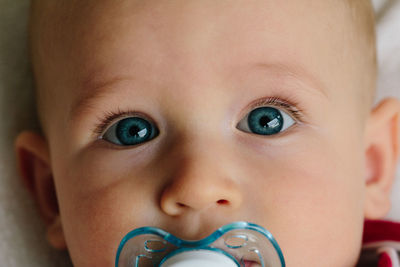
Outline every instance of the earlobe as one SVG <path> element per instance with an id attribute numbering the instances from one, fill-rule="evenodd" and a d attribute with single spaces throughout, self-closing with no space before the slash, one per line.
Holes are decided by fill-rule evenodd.
<path id="1" fill-rule="evenodd" d="M 47 226 L 47 237 L 50 243 L 56 248 L 62 249 L 66 247 L 62 230 L 53 176 L 51 167 L 50 156 L 46 140 L 40 135 L 31 131 L 24 131 L 18 135 L 15 141 L 15 149 L 20 176 L 23 182 L 33 196 L 38 205 L 41 214 Z"/>
<path id="2" fill-rule="evenodd" d="M 60 217 L 59 214 L 47 228 L 47 232 L 46 237 L 49 243 L 55 248 L 61 250 L 66 249 L 66 244 L 65 240 L 62 226 Z"/>
<path id="3" fill-rule="evenodd" d="M 392 98 L 387 98 L 381 102 L 373 109 L 367 122 L 366 135 L 366 147 L 365 151 L 366 167 L 366 192 L 365 215 L 366 219 L 379 219 L 383 217 L 389 212 L 391 204 L 390 199 L 390 192 L 395 175 L 399 150 L 399 132 L 400 102 Z"/>

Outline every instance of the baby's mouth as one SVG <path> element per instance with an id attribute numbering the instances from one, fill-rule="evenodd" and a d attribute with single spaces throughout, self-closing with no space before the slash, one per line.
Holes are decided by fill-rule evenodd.
<path id="1" fill-rule="evenodd" d="M 244 260 L 244 266 L 247 267 L 260 267 L 262 266 L 258 263 L 254 261 L 252 261 Z"/>

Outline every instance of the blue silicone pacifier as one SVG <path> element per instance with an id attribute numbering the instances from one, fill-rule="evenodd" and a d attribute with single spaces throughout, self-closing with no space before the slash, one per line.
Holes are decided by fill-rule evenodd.
<path id="1" fill-rule="evenodd" d="M 136 229 L 128 233 L 121 241 L 117 251 L 115 266 L 118 267 L 251 267 L 285 267 L 285 261 L 281 250 L 277 242 L 269 231 L 258 225 L 246 222 L 235 222 L 221 227 L 209 236 L 203 239 L 195 241 L 189 241 L 180 239 L 165 231 L 158 228 L 148 227 L 144 227 Z"/>

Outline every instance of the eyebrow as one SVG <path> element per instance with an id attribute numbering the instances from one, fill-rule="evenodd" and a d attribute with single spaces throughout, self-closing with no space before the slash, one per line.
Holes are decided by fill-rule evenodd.
<path id="1" fill-rule="evenodd" d="M 318 93 L 327 98 L 328 96 L 326 89 L 326 85 L 321 80 L 317 78 L 315 74 L 309 71 L 304 67 L 302 65 L 290 63 L 280 62 L 271 64 L 271 63 L 260 62 L 255 64 L 250 67 L 260 69 L 268 69 L 273 71 L 277 73 L 282 73 L 287 76 L 293 78 L 298 82 L 305 86 L 307 89 L 311 89 L 314 93 Z"/>
<path id="2" fill-rule="evenodd" d="M 95 107 L 94 104 L 100 100 L 121 90 L 121 89 L 114 85 L 123 82 L 136 80 L 131 76 L 125 76 L 119 75 L 107 80 L 95 81 L 96 75 L 91 75 L 80 84 L 83 91 L 82 95 L 78 101 L 72 105 L 68 117 L 70 121 L 83 115 Z M 277 73 L 279 73 L 294 79 L 306 87 L 326 97 L 328 97 L 324 84 L 311 73 L 301 66 L 290 64 L 275 63 L 275 64 L 261 62 L 250 65 L 249 71 L 254 71 L 254 69 L 261 69 L 272 70 Z"/>
<path id="3" fill-rule="evenodd" d="M 110 79 L 106 80 L 99 81 L 95 81 L 92 75 L 88 79 L 84 80 L 81 84 L 83 91 L 79 100 L 74 103 L 70 109 L 68 117 L 70 121 L 84 114 L 95 107 L 93 104 L 104 98 L 111 94 L 117 93 L 120 89 L 114 85 L 126 81 L 133 80 L 133 78 L 128 76 L 116 76 Z"/>

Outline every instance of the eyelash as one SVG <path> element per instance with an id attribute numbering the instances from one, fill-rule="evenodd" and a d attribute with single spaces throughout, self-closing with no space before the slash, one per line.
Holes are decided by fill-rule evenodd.
<path id="1" fill-rule="evenodd" d="M 289 112 L 291 116 L 293 116 L 298 122 L 302 122 L 303 120 L 303 111 L 297 107 L 299 106 L 297 102 L 291 99 L 292 100 L 284 100 L 278 97 L 267 97 L 256 101 L 250 105 L 250 110 L 252 110 L 260 107 L 269 106 L 280 108 Z"/>
<path id="2" fill-rule="evenodd" d="M 298 104 L 294 101 L 283 100 L 278 97 L 267 97 L 256 101 L 250 105 L 250 110 L 265 106 L 271 106 L 283 109 L 287 111 L 300 123 L 303 119 L 302 110 L 297 108 Z M 141 112 L 138 112 L 134 110 L 130 110 L 124 111 L 119 108 L 115 111 L 108 111 L 103 115 L 104 119 L 98 119 L 101 121 L 95 128 L 93 132 L 97 135 L 102 135 L 111 123 L 119 118 L 126 117 L 137 116 L 145 118 L 147 116 L 143 116 Z M 101 136 L 98 137 L 101 138 Z"/>

